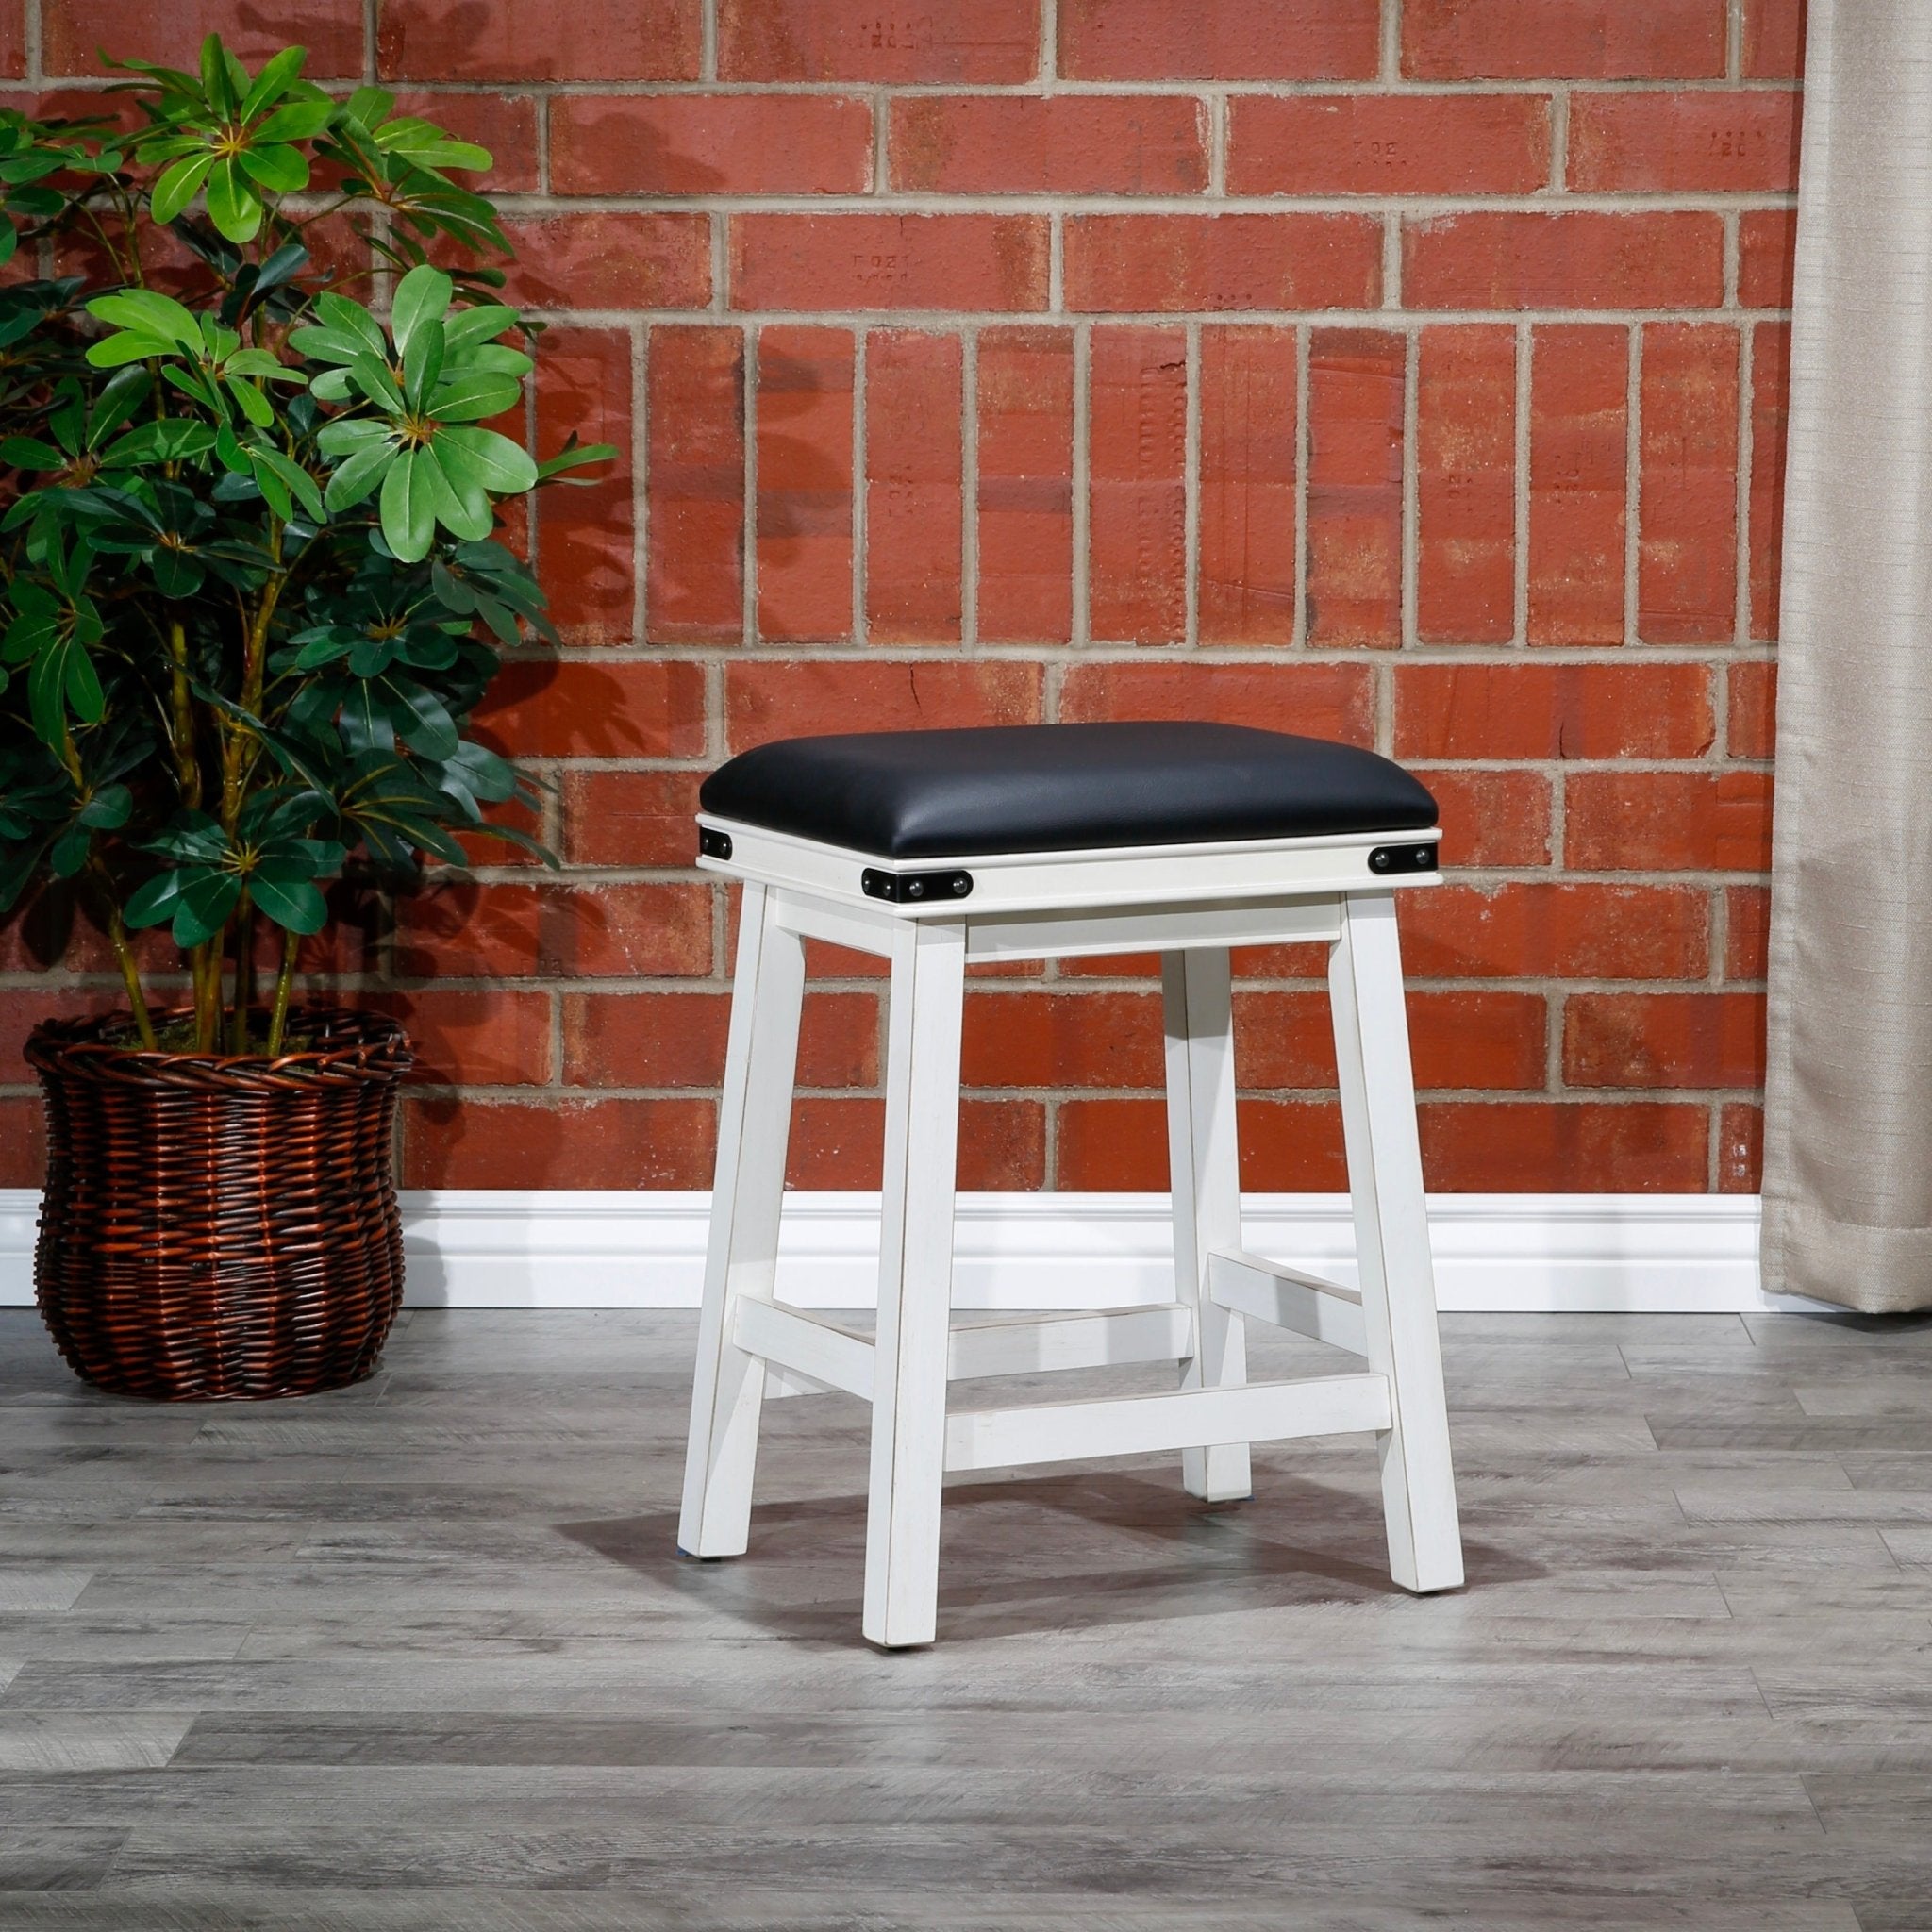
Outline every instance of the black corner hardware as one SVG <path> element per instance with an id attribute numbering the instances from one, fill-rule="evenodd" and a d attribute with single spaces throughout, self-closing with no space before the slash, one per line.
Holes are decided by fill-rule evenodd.
<path id="1" fill-rule="evenodd" d="M 963 871 L 940 871 L 901 874 L 868 868 L 861 873 L 861 890 L 867 896 L 894 903 L 917 903 L 962 899 L 971 894 L 974 881 L 970 873 Z"/>
<path id="2" fill-rule="evenodd" d="M 1431 872 L 1438 868 L 1437 845 L 1431 842 L 1413 845 L 1386 845 L 1371 849 L 1368 861 L 1371 871 L 1378 874 Z"/>
<path id="3" fill-rule="evenodd" d="M 729 835 L 722 831 L 701 825 L 699 829 L 699 851 L 701 857 L 728 860 L 732 857 L 733 843 Z"/>

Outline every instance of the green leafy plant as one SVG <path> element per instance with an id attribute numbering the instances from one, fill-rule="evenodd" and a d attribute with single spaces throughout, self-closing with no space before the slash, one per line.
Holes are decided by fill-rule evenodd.
<path id="1" fill-rule="evenodd" d="M 496 299 L 500 269 L 435 266 L 430 252 L 508 250 L 491 205 L 447 175 L 490 166 L 488 153 L 409 116 L 376 88 L 336 98 L 302 79 L 303 49 L 286 48 L 253 75 L 210 35 L 196 75 L 131 61 L 115 94 L 141 121 L 41 121 L 0 110 L 0 260 L 88 251 L 103 273 L 17 281 L 0 291 L 0 914 L 46 879 L 75 882 L 114 946 L 141 1045 L 158 1041 L 132 934 L 164 924 L 185 958 L 193 1012 L 173 1045 L 275 1054 L 283 1048 L 300 938 L 328 924 L 327 887 L 346 871 L 406 886 L 428 860 L 462 865 L 461 833 L 487 833 L 545 853 L 486 808 L 535 797 L 531 779 L 470 734 L 470 720 L 501 661 L 528 631 L 553 641 L 541 587 L 498 533 L 500 505 L 614 452 L 570 442 L 545 463 L 487 424 L 519 406 L 537 326 Z M 147 237 L 168 231 L 200 266 L 176 294 L 149 286 Z M 331 276 L 310 251 L 320 223 L 355 239 L 369 271 Z M 262 923 L 280 931 L 279 963 L 265 1012 L 255 1005 L 256 932 Z"/>

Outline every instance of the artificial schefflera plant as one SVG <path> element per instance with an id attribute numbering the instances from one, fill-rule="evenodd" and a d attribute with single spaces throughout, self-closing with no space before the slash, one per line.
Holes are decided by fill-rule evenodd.
<path id="1" fill-rule="evenodd" d="M 71 882 L 110 940 L 131 1007 L 129 1045 L 271 1055 L 284 1050 L 299 940 L 328 923 L 327 887 L 346 870 L 403 888 L 430 861 L 461 865 L 463 831 L 530 841 L 485 808 L 532 795 L 532 782 L 469 731 L 504 646 L 550 633 L 539 583 L 498 534 L 499 506 L 611 451 L 571 443 L 541 465 L 517 440 L 485 425 L 518 408 L 536 327 L 496 299 L 501 270 L 432 264 L 507 246 L 491 203 L 449 178 L 491 160 L 369 88 L 338 98 L 301 79 L 302 49 L 288 48 L 253 75 L 211 36 L 196 75 L 127 61 L 117 121 L 48 123 L 0 113 L 0 251 L 35 269 L 80 261 L 98 272 L 14 280 L 0 291 L 0 546 L 7 608 L 0 670 L 0 914 L 47 880 Z M 192 1000 L 172 1018 L 148 1000 L 133 934 L 165 924 L 184 957 Z M 274 982 L 258 1004 L 258 954 Z M 159 289 L 153 260 L 181 261 Z"/>

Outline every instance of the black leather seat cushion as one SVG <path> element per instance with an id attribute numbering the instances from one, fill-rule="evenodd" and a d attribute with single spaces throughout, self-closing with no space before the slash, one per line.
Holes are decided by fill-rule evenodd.
<path id="1" fill-rule="evenodd" d="M 892 859 L 1417 830 L 1437 823 L 1436 802 L 1416 777 L 1371 751 L 1321 740 L 1210 723 L 1107 723 L 822 736 L 769 742 L 730 759 L 704 783 L 699 801 L 707 813 Z"/>

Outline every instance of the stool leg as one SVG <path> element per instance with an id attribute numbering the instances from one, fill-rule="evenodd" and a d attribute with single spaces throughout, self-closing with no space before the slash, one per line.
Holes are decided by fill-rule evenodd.
<path id="1" fill-rule="evenodd" d="M 963 927 L 908 923 L 894 937 L 891 963 L 880 1263 L 862 1634 L 874 1644 L 893 1648 L 930 1643 L 936 1633 L 941 1502 L 943 1474 L 964 954 Z"/>
<path id="2" fill-rule="evenodd" d="M 1371 1368 L 1389 1380 L 1393 1426 L 1378 1438 L 1391 1574 L 1397 1585 L 1421 1593 L 1460 1586 L 1463 1574 L 1393 896 L 1386 892 L 1350 893 L 1342 901 L 1341 934 L 1331 954 L 1329 981 L 1340 1075 L 1340 1090 Z"/>
<path id="3" fill-rule="evenodd" d="M 1225 948 L 1166 952 L 1162 958 L 1171 1180 L 1177 1297 L 1195 1312 L 1195 1354 L 1181 1367 L 1181 1387 L 1240 1386 L 1246 1381 L 1244 1324 L 1208 1297 L 1208 1257 L 1211 1249 L 1241 1247 L 1229 957 Z M 1208 1501 L 1237 1501 L 1252 1494 L 1249 1448 L 1243 1443 L 1183 1451 L 1183 1481 L 1187 1492 Z"/>
<path id="4" fill-rule="evenodd" d="M 716 1166 L 678 1547 L 690 1557 L 715 1557 L 742 1554 L 746 1547 L 765 1371 L 761 1362 L 734 1345 L 735 1303 L 744 1298 L 773 1298 L 804 977 L 803 941 L 777 924 L 768 889 L 750 883 L 743 890 L 719 1127 Z"/>

